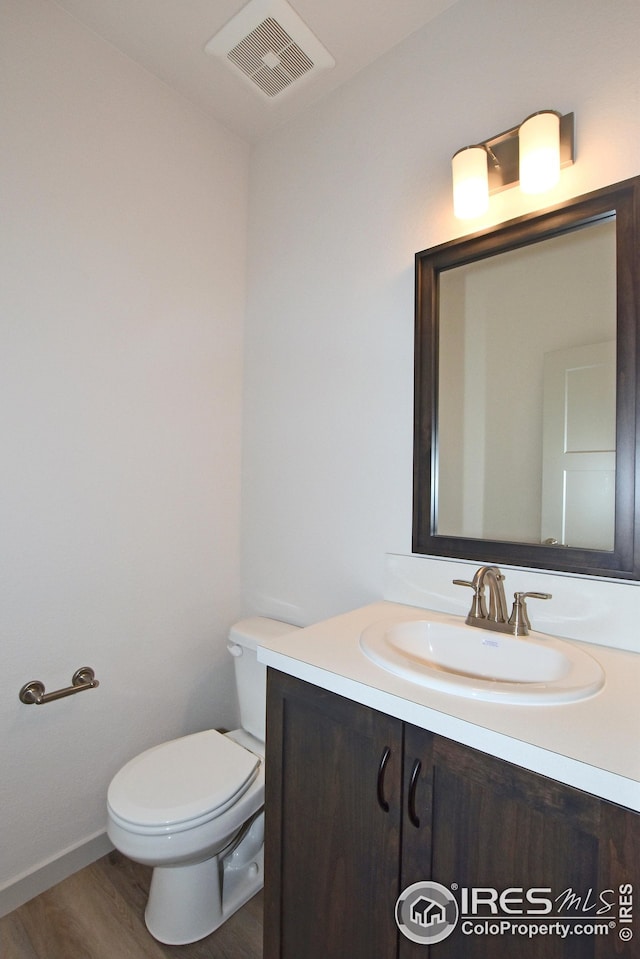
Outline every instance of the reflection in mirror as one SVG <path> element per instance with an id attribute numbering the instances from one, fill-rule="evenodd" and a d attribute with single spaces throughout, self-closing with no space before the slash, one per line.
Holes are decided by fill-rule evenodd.
<path id="1" fill-rule="evenodd" d="M 635 472 L 637 385 L 636 374 L 639 269 L 640 177 L 571 201 L 541 214 L 524 217 L 493 229 L 416 255 L 416 302 L 413 550 L 419 553 L 636 579 L 640 579 Z"/>
<path id="2" fill-rule="evenodd" d="M 549 539 L 567 545 L 612 549 L 614 536 L 615 440 L 615 220 L 607 219 L 546 241 L 443 271 L 440 276 L 440 317 L 438 395 L 438 534 L 537 543 Z M 597 354 L 589 355 L 582 349 L 606 342 L 604 362 Z M 574 450 L 573 462 L 565 465 L 562 454 Z M 579 506 L 586 500 L 592 504 L 584 510 Z"/>

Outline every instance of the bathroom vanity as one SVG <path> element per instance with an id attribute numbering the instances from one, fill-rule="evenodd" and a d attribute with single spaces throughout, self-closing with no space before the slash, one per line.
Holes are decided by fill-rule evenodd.
<path id="1" fill-rule="evenodd" d="M 433 956 L 437 959 L 524 957 L 539 959 L 634 956 L 637 943 L 620 938 L 618 891 L 640 879 L 640 766 L 635 729 L 616 737 L 616 723 L 636 716 L 635 695 L 640 677 L 640 656 L 620 650 L 592 647 L 607 677 L 597 695 L 561 705 L 513 705 L 479 701 L 422 687 L 383 670 L 364 656 L 358 640 L 373 622 L 439 615 L 391 603 L 376 603 L 278 640 L 258 652 L 269 668 L 268 691 L 265 904 L 265 959 L 385 959 Z M 395 900 L 409 885 L 431 879 L 456 893 L 464 911 L 464 888 L 508 890 L 506 905 L 515 917 L 524 912 L 522 900 L 529 889 L 551 890 L 559 911 L 576 919 L 616 921 L 601 935 L 533 937 L 463 933 L 461 922 L 449 937 L 431 946 L 411 941 L 399 932 L 394 915 Z M 581 898 L 570 905 L 561 896 L 567 889 Z M 477 917 L 485 919 L 492 912 L 488 906 L 477 908 Z"/>

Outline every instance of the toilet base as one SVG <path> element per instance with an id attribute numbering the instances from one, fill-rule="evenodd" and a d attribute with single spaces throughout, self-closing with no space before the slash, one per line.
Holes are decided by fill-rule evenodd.
<path id="1" fill-rule="evenodd" d="M 261 842 L 258 848 L 246 848 L 255 855 L 238 855 L 242 847 L 242 842 L 234 853 L 221 861 L 217 856 L 195 864 L 154 868 L 144 922 L 152 936 L 166 945 L 182 945 L 195 942 L 211 934 L 262 888 L 264 851 Z"/>

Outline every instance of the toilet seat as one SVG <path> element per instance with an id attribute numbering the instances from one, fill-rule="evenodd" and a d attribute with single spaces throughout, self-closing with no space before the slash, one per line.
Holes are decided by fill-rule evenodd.
<path id="1" fill-rule="evenodd" d="M 251 786 L 258 775 L 261 765 L 260 758 L 229 738 L 214 730 L 206 730 L 153 747 L 134 758 L 119 771 L 110 784 L 107 800 L 111 817 L 123 828 L 146 834 L 159 834 L 190 829 L 219 816 L 233 805 Z"/>

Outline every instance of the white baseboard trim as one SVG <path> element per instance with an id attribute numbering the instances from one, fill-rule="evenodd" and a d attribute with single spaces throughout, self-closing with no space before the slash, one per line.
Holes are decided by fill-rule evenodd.
<path id="1" fill-rule="evenodd" d="M 28 872 L 15 878 L 0 888 L 0 918 L 6 915 L 26 902 L 65 879 L 69 876 L 110 852 L 114 848 L 104 831 L 100 832 L 61 852 L 54 857 L 41 863 Z"/>

